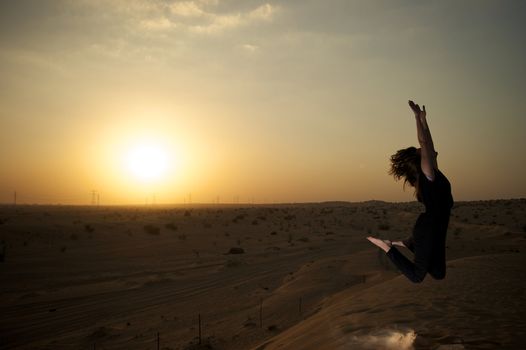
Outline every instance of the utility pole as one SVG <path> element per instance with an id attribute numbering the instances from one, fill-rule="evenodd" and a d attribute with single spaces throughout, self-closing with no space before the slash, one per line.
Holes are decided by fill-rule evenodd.
<path id="1" fill-rule="evenodd" d="M 97 206 L 99 205 L 99 201 L 100 199 L 98 191 L 94 190 L 92 190 L 91 193 L 91 205 L 93 206 Z"/>
<path id="2" fill-rule="evenodd" d="M 13 204 L 16 205 L 17 203 L 17 193 L 15 189 L 14 193 Z"/>

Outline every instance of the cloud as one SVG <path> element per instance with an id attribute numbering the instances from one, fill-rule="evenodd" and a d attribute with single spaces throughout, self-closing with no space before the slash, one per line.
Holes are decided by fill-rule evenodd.
<path id="1" fill-rule="evenodd" d="M 244 21 L 241 14 L 236 14 L 232 15 L 210 15 L 211 22 L 203 25 L 196 25 L 189 27 L 190 31 L 198 33 L 207 34 L 214 34 L 219 33 L 227 29 L 232 29 L 240 26 L 244 24 Z"/>
<path id="2" fill-rule="evenodd" d="M 164 30 L 173 28 L 177 26 L 176 23 L 175 23 L 164 17 L 159 17 L 161 18 L 154 19 L 150 19 L 142 20 L 140 23 L 141 27 L 142 27 L 148 30 L 153 30 L 155 31 L 160 30 Z"/>
<path id="3" fill-rule="evenodd" d="M 177 2 L 170 5 L 170 9 L 171 13 L 177 16 L 186 17 L 200 17 L 206 14 L 204 10 L 198 4 L 193 1 L 185 1 L 181 2 Z"/>
<path id="4" fill-rule="evenodd" d="M 212 12 L 208 12 L 203 9 L 201 3 L 197 3 L 192 1 L 187 2 L 172 4 L 172 13 L 174 10 L 174 5 L 178 5 L 175 10 L 178 15 L 186 17 L 198 17 L 205 20 L 205 23 L 194 24 L 189 26 L 189 31 L 204 34 L 217 34 L 227 30 L 249 25 L 257 22 L 266 21 L 271 21 L 278 9 L 276 6 L 266 3 L 250 11 L 246 12 L 219 14 Z"/>
<path id="5" fill-rule="evenodd" d="M 253 10 L 248 14 L 248 18 L 254 20 L 271 20 L 276 11 L 276 7 L 271 5 L 267 3 Z"/>
<path id="6" fill-rule="evenodd" d="M 246 52 L 252 54 L 256 52 L 259 48 L 258 46 L 250 44 L 245 44 L 241 46 Z"/>
<path id="7" fill-rule="evenodd" d="M 219 34 L 225 31 L 261 22 L 268 22 L 273 20 L 278 10 L 277 6 L 266 3 L 244 12 L 230 12 L 218 13 L 215 8 L 220 3 L 216 0 L 197 0 L 195 1 L 180 1 L 170 4 L 162 6 L 148 8 L 146 17 L 140 15 L 141 11 L 137 11 L 138 25 L 138 29 L 142 31 L 150 31 L 154 32 L 158 31 L 169 30 L 176 28 L 189 32 L 207 35 Z"/>
<path id="8" fill-rule="evenodd" d="M 68 72 L 59 61 L 52 56 L 42 52 L 16 49 L 12 49 L 6 50 L 0 50 L 0 62 L 5 61 L 16 64 L 21 65 L 31 66 L 38 69 L 47 71 L 64 76 L 69 76 Z"/>

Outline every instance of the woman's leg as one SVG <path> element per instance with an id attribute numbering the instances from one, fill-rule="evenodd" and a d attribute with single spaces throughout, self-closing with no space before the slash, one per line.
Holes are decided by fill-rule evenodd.
<path id="1" fill-rule="evenodd" d="M 445 278 L 446 272 L 445 246 L 445 242 L 437 242 L 434 248 L 433 253 L 432 260 L 429 267 L 428 273 L 435 279 L 439 280 Z"/>
<path id="2" fill-rule="evenodd" d="M 415 255 L 413 263 L 408 259 L 393 246 L 387 253 L 388 256 L 398 269 L 410 280 L 415 283 L 422 282 L 430 266 L 433 252 L 432 242 L 427 235 L 422 235 L 422 237 L 415 238 L 412 245 Z"/>
<path id="3" fill-rule="evenodd" d="M 412 235 L 411 236 L 403 240 L 402 241 L 402 242 L 406 248 L 407 248 L 412 252 L 414 253 L 414 239 Z"/>

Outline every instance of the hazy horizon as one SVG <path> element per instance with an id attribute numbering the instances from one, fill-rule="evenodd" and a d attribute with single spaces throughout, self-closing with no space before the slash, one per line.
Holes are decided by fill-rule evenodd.
<path id="1" fill-rule="evenodd" d="M 414 201 L 413 190 L 388 176 L 389 158 L 398 149 L 417 145 L 415 122 L 406 100 L 426 105 L 440 169 L 450 180 L 455 201 L 526 198 L 525 92 L 526 48 L 523 44 L 525 2 L 519 1 L 330 1 L 231 1 L 209 0 L 183 1 L 82 1 L 24 1 L 0 2 L 0 203 L 12 203 L 15 190 L 18 204 L 91 204 L 93 191 L 100 193 L 100 204 L 141 204 L 154 199 L 157 204 L 194 203 L 276 203 L 379 200 L 393 202 Z"/>

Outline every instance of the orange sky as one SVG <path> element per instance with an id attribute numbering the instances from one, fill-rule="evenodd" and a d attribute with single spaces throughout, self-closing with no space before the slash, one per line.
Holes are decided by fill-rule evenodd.
<path id="1" fill-rule="evenodd" d="M 392 201 L 413 201 L 412 191 L 388 176 L 389 156 L 397 150 L 417 143 L 414 119 L 407 105 L 408 98 L 427 106 L 429 123 L 439 155 L 438 165 L 451 181 L 455 200 L 526 197 L 526 176 L 524 96 L 526 50 L 520 34 L 526 32 L 524 1 L 462 1 L 421 2 L 401 1 L 302 1 L 292 2 L 237 1 L 26 1 L 0 2 L 0 203 L 11 203 L 16 190 L 18 203 L 90 204 L 92 190 L 99 191 L 101 204 L 127 204 L 151 202 L 154 195 L 157 203 L 180 203 L 192 196 L 192 202 L 249 202 L 359 201 L 373 199 Z M 126 160 L 131 150 L 144 143 L 160 148 L 165 156 L 164 172 L 148 182 L 131 172 Z"/>

